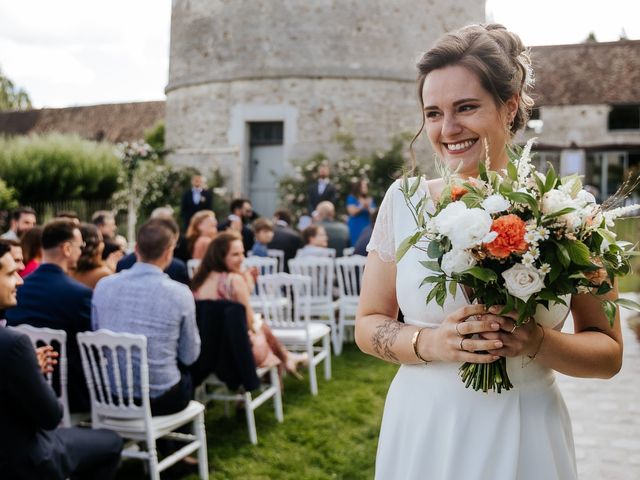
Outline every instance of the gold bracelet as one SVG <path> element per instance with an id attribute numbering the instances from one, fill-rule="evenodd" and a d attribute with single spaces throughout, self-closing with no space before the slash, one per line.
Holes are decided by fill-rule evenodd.
<path id="1" fill-rule="evenodd" d="M 415 354 L 418 359 L 422 362 L 426 364 L 430 363 L 430 361 L 423 358 L 420 354 L 418 350 L 418 343 L 421 332 L 427 327 L 423 327 L 414 332 L 412 339 L 412 346 Z"/>
<path id="2" fill-rule="evenodd" d="M 545 338 L 545 330 L 543 326 L 537 323 L 536 324 L 537 326 L 541 328 L 542 333 L 542 337 L 540 341 L 536 350 L 533 355 L 526 355 L 529 359 L 529 361 L 525 363 L 523 358 L 522 367 L 526 366 L 530 363 L 535 359 L 541 348 L 543 342 Z"/>

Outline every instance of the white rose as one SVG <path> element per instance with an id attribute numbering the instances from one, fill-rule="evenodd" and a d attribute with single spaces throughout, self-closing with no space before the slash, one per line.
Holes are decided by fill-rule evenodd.
<path id="1" fill-rule="evenodd" d="M 454 249 L 467 249 L 481 244 L 486 235 L 490 232 L 492 221 L 491 217 L 485 210 L 478 208 L 467 208 L 463 201 L 458 201 L 451 203 L 434 218 L 434 224 L 438 232 L 449 238 Z"/>
<path id="2" fill-rule="evenodd" d="M 532 295 L 540 291 L 544 288 L 544 275 L 541 275 L 539 271 L 533 267 L 526 266 L 521 264 L 517 264 L 501 274 L 505 280 L 505 286 L 510 294 L 526 302 Z"/>
<path id="3" fill-rule="evenodd" d="M 490 214 L 497 213 L 507 210 L 510 206 L 510 202 L 500 194 L 494 194 L 487 197 L 481 204 L 484 209 Z"/>
<path id="4" fill-rule="evenodd" d="M 576 196 L 577 201 L 578 200 L 584 204 L 589 204 L 596 203 L 596 200 L 593 194 L 583 189 L 581 190 L 580 190 Z"/>
<path id="5" fill-rule="evenodd" d="M 575 203 L 571 197 L 562 191 L 555 189 L 545 193 L 542 199 L 542 207 L 541 209 L 543 214 L 547 215 L 569 207 L 575 208 L 576 207 Z"/>
<path id="6" fill-rule="evenodd" d="M 441 265 L 442 270 L 449 276 L 453 273 L 460 273 L 476 265 L 476 260 L 471 253 L 465 250 L 453 249 L 443 255 Z"/>

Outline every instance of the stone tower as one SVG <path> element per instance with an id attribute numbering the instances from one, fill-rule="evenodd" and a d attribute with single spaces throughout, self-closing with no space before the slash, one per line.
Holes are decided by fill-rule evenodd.
<path id="1" fill-rule="evenodd" d="M 276 206 L 276 178 L 289 169 L 291 160 L 304 158 L 321 150 L 329 154 L 336 152 L 335 136 L 339 131 L 352 133 L 361 152 L 384 148 L 394 134 L 416 130 L 420 121 L 415 92 L 415 60 L 442 33 L 469 23 L 485 21 L 485 2 L 480 0 L 173 0 L 171 35 L 169 83 L 166 89 L 166 142 L 172 151 L 171 162 L 200 167 L 205 173 L 215 167 L 220 167 L 233 191 L 250 197 L 261 214 L 269 215 Z"/>

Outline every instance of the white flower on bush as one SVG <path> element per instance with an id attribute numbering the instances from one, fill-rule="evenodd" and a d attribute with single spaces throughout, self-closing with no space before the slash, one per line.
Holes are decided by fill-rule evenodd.
<path id="1" fill-rule="evenodd" d="M 449 238 L 454 249 L 467 249 L 480 245 L 485 239 L 490 232 L 492 220 L 489 214 L 485 210 L 478 208 L 473 208 L 469 209 L 462 201 L 457 201 L 451 203 L 437 215 L 434 217 L 433 222 L 437 232 Z"/>
<path id="2" fill-rule="evenodd" d="M 511 205 L 509 201 L 501 195 L 497 194 L 494 194 L 487 197 L 481 204 L 484 209 L 490 214 L 497 213 L 507 210 Z"/>
<path id="3" fill-rule="evenodd" d="M 466 250 L 453 249 L 443 255 L 441 263 L 441 268 L 446 274 L 450 276 L 454 273 L 460 273 L 476 265 L 476 260 L 470 252 Z"/>
<path id="4" fill-rule="evenodd" d="M 541 291 L 544 287 L 544 276 L 535 268 L 531 266 L 526 266 L 521 264 L 517 264 L 502 273 L 505 282 L 505 286 L 510 294 L 526 302 L 532 295 Z"/>

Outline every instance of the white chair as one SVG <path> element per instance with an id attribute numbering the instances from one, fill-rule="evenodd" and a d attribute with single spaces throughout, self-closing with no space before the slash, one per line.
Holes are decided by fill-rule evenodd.
<path id="1" fill-rule="evenodd" d="M 280 273 L 273 275 L 259 277 L 260 289 L 260 294 L 264 301 L 265 319 L 270 326 L 274 335 L 288 348 L 293 351 L 303 351 L 307 353 L 309 360 L 309 366 L 310 388 L 312 395 L 317 395 L 318 391 L 316 372 L 316 367 L 319 363 L 324 361 L 324 373 L 327 380 L 331 378 L 331 351 L 330 340 L 331 330 L 326 324 L 311 322 L 310 313 L 311 309 L 309 292 L 311 288 L 311 278 L 304 276 Z M 321 341 L 321 346 L 314 345 Z"/>
<path id="2" fill-rule="evenodd" d="M 356 255 L 336 259 L 336 274 L 338 278 L 339 292 L 338 304 L 339 308 L 338 323 L 338 342 L 339 350 L 336 349 L 336 354 L 340 354 L 345 338 L 345 326 L 351 326 L 355 327 L 355 320 L 359 299 L 360 290 L 362 283 L 362 277 L 366 261 L 366 257 Z"/>
<path id="3" fill-rule="evenodd" d="M 40 328 L 25 324 L 21 324 L 12 328 L 28 336 L 35 349 L 45 345 L 51 345 L 59 354 L 57 367 L 55 367 L 58 371 L 58 399 L 62 406 L 63 412 L 62 426 L 69 427 L 78 424 L 87 419 L 87 415 L 78 414 L 71 416 L 69 409 L 68 394 L 67 390 L 68 374 L 66 348 L 66 341 L 67 335 L 65 331 L 61 330 L 46 328 Z M 55 390 L 53 383 L 55 378 L 52 372 L 45 375 L 48 384 Z"/>
<path id="4" fill-rule="evenodd" d="M 189 279 L 192 279 L 201 263 L 201 259 L 189 259 L 187 262 L 187 267 Z"/>
<path id="5" fill-rule="evenodd" d="M 109 429 L 116 432 L 124 438 L 139 442 L 146 442 L 147 451 L 131 448 L 123 450 L 122 455 L 147 461 L 149 465 L 149 473 L 152 480 L 159 480 L 161 472 L 193 452 L 198 451 L 199 473 L 201 479 L 209 479 L 205 429 L 204 424 L 204 405 L 192 400 L 185 409 L 175 414 L 152 417 L 150 407 L 147 350 L 147 340 L 145 336 L 111 332 L 107 330 L 99 330 L 95 332 L 86 332 L 77 334 L 83 367 L 91 399 L 92 427 Z M 185 442 L 184 446 L 159 462 L 156 449 L 156 441 L 159 437 Z M 175 430 L 188 423 L 193 423 L 193 434 L 179 433 Z M 133 391 L 136 383 L 141 391 Z"/>
<path id="6" fill-rule="evenodd" d="M 343 256 L 344 257 L 348 257 L 353 255 L 354 254 L 355 248 L 353 247 L 347 247 L 349 248 L 344 248 L 342 252 Z"/>
<path id="7" fill-rule="evenodd" d="M 277 259 L 278 263 L 277 271 L 279 272 L 283 272 L 284 270 L 285 263 L 284 262 L 284 256 L 285 254 L 283 250 L 275 249 L 268 249 L 268 257 Z"/>
<path id="8" fill-rule="evenodd" d="M 203 383 L 196 391 L 196 398 L 205 405 L 212 401 L 225 401 L 225 411 L 228 416 L 228 402 L 243 402 L 245 410 L 250 442 L 254 445 L 258 443 L 254 411 L 272 397 L 273 398 L 275 415 L 278 422 L 283 422 L 283 410 L 281 389 L 277 366 L 269 368 L 268 367 L 256 369 L 257 376 L 262 379 L 267 373 L 269 376 L 269 384 L 261 384 L 259 394 L 254 398 L 251 392 L 232 392 L 213 374 L 206 378 Z"/>
<path id="9" fill-rule="evenodd" d="M 300 257 L 289 260 L 289 269 L 292 274 L 307 276 L 311 277 L 311 287 L 308 291 L 310 298 L 310 314 L 313 321 L 319 321 L 328 325 L 331 329 L 331 335 L 334 351 L 339 351 L 338 346 L 338 340 L 336 320 L 336 309 L 338 305 L 333 299 L 334 275 L 334 260 L 331 258 L 306 256 L 308 257 Z"/>
<path id="10" fill-rule="evenodd" d="M 260 276 L 265 275 L 271 275 L 278 272 L 278 261 L 276 258 L 253 256 L 245 258 L 244 265 L 247 268 L 256 267 Z M 262 313 L 262 301 L 259 296 L 259 287 L 257 281 L 250 298 L 250 303 L 255 313 Z"/>

